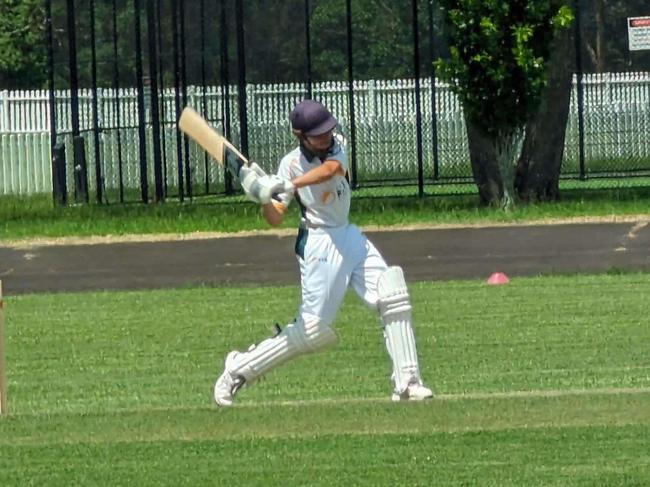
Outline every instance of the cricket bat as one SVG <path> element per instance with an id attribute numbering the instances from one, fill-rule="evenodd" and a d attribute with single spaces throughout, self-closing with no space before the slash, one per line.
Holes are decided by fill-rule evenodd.
<path id="1" fill-rule="evenodd" d="M 239 179 L 239 170 L 244 165 L 248 165 L 248 159 L 241 154 L 228 140 L 215 129 L 198 113 L 190 107 L 186 107 L 182 112 L 178 122 L 179 129 L 198 144 L 220 164 L 225 167 L 232 173 L 235 178 Z"/>

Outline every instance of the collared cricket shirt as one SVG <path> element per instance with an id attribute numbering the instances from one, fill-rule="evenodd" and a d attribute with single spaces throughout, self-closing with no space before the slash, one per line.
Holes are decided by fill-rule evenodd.
<path id="1" fill-rule="evenodd" d="M 307 228 L 338 227 L 347 225 L 351 198 L 349 185 L 345 175 L 349 171 L 347 153 L 336 139 L 333 147 L 325 159 L 332 159 L 340 162 L 345 174 L 337 174 L 329 180 L 322 183 L 297 189 L 297 198 L 302 210 L 301 226 Z M 309 159 L 298 146 L 283 158 L 280 163 L 277 174 L 281 177 L 291 180 L 306 173 L 322 164 L 321 158 L 315 157 Z M 279 196 L 285 205 L 289 205 L 294 195 L 283 194 Z"/>

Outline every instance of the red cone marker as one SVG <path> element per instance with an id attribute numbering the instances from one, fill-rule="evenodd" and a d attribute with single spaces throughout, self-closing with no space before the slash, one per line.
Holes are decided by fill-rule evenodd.
<path id="1" fill-rule="evenodd" d="M 505 273 L 499 272 L 495 272 L 488 278 L 487 283 L 487 284 L 492 285 L 500 285 L 507 284 L 509 283 L 509 279 Z"/>

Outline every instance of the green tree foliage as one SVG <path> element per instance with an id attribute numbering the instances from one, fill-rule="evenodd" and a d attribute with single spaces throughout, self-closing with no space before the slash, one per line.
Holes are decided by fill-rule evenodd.
<path id="1" fill-rule="evenodd" d="M 514 166 L 524 127 L 539 107 L 543 89 L 546 83 L 546 64 L 550 55 L 550 45 L 557 31 L 570 25 L 573 18 L 572 12 L 562 1 L 534 0 L 441 0 L 451 54 L 449 59 L 438 61 L 438 73 L 449 82 L 463 105 L 470 138 L 473 171 L 483 202 L 508 207 L 514 203 Z"/>
<path id="2" fill-rule="evenodd" d="M 245 2 L 247 76 L 250 81 L 263 83 L 289 81 L 305 82 L 307 72 L 305 18 L 305 0 L 286 0 L 282 2 L 271 0 L 251 0 Z M 353 0 L 352 5 L 352 37 L 354 78 L 359 79 L 383 79 L 406 78 L 413 76 L 413 50 L 411 0 Z M 348 74 L 346 8 L 346 0 L 312 0 L 309 4 L 309 21 L 312 76 L 315 81 L 346 80 Z M 422 12 L 421 30 L 427 30 L 426 17 Z"/>
<path id="3" fill-rule="evenodd" d="M 293 82 L 305 81 L 307 72 L 304 0 L 246 0 L 244 5 L 246 73 L 248 81 L 254 83 Z M 413 51 L 411 0 L 353 0 L 352 7 L 354 74 L 357 79 L 385 79 L 413 77 Z M 97 69 L 100 86 L 111 86 L 117 69 L 122 86 L 135 86 L 135 13 L 133 0 L 95 0 Z M 346 0 L 310 1 L 309 14 L 313 80 L 347 80 Z M 201 40 L 200 0 L 184 0 L 185 18 L 184 31 L 186 73 L 190 84 L 200 83 L 205 68 L 208 84 L 219 84 L 221 45 L 220 4 L 204 0 L 205 12 L 203 19 L 205 37 Z M 47 45 L 41 0 L 31 0 L 24 2 L 0 0 L 11 4 L 21 14 L 12 18 L 2 15 L 2 23 L 29 33 L 30 44 L 36 47 L 32 57 L 26 49 L 14 50 L 13 59 L 25 66 L 38 66 L 39 80 L 17 71 L 11 77 L 15 85 L 40 87 L 45 81 L 47 58 Z M 64 88 L 69 84 L 67 6 L 64 0 L 52 0 L 53 17 L 55 80 L 56 88 Z M 79 82 L 82 87 L 90 86 L 91 67 L 90 2 L 75 1 L 77 59 Z M 173 83 L 174 74 L 171 0 L 162 0 L 159 32 L 162 62 L 160 66 L 167 86 Z M 237 80 L 236 23 L 233 1 L 226 1 L 226 21 L 228 62 L 231 83 Z M 147 21 L 144 0 L 141 4 L 141 35 L 145 76 L 148 69 Z M 421 39 L 428 35 L 425 2 L 421 2 Z M 38 15 L 28 17 L 34 5 L 38 5 Z M 113 26 L 113 3 L 115 5 L 117 25 Z M 113 53 L 115 35 L 117 39 L 117 57 Z M 7 67 L 0 65 L 0 70 L 8 73 Z M 201 59 L 202 49 L 205 55 L 204 66 Z M 18 44 L 14 38 L 12 46 Z"/>
<path id="4" fill-rule="evenodd" d="M 39 0 L 0 0 L 0 89 L 34 87 L 39 88 L 44 86 L 46 79 L 46 59 L 47 55 L 45 37 L 43 2 Z"/>
<path id="5" fill-rule="evenodd" d="M 384 79 L 407 78 L 413 76 L 413 60 L 411 5 L 411 0 L 378 1 L 374 0 L 356 0 L 352 2 L 353 54 L 353 68 L 356 79 Z M 311 18 L 313 33 L 314 72 L 317 79 L 325 80 L 344 79 L 347 74 L 346 10 L 344 0 L 327 0 L 316 2 Z"/>
<path id="6" fill-rule="evenodd" d="M 306 41 L 304 35 L 304 0 L 245 0 L 244 5 L 245 17 L 247 74 L 251 82 L 305 81 L 306 73 Z M 409 78 L 413 76 L 411 0 L 353 0 L 352 7 L 354 74 L 359 79 Z M 0 86 L 5 88 L 42 87 L 46 84 L 47 47 L 42 0 L 0 0 Z M 648 15 L 647 0 L 580 0 L 584 70 L 592 71 L 646 70 L 650 59 L 650 52 L 630 53 L 627 49 L 626 16 Z M 135 52 L 133 0 L 95 0 L 97 37 L 96 44 L 100 85 L 111 85 L 115 69 L 119 70 L 124 85 L 134 85 Z M 309 2 L 313 75 L 315 80 L 345 79 L 347 75 L 346 0 L 313 0 Z M 207 79 L 210 84 L 218 83 L 221 51 L 220 2 L 204 1 L 205 47 Z M 195 84 L 201 77 L 200 0 L 183 0 L 186 16 L 185 36 L 188 79 Z M 52 0 L 56 87 L 65 87 L 68 82 L 66 1 Z M 82 86 L 88 86 L 90 75 L 89 2 L 76 0 L 76 11 L 79 76 Z M 171 0 L 161 0 L 162 68 L 167 85 L 173 78 Z M 228 18 L 229 65 L 231 76 L 235 80 L 237 67 L 235 47 L 234 0 L 224 0 Z M 423 63 L 428 59 L 428 0 L 419 0 Z M 487 9 L 514 2 L 443 2 L 441 6 L 481 4 Z M 114 2 L 117 10 L 118 55 L 114 60 L 112 12 Z M 484 29 L 483 35 L 501 27 L 495 20 L 482 23 L 478 17 L 476 27 Z M 144 65 L 147 69 L 146 18 L 143 11 L 142 21 Z M 520 29 L 515 40 L 525 44 L 530 32 Z M 525 15 L 539 15 L 539 8 L 525 7 Z M 520 50 L 519 57 L 528 55 Z M 537 2 L 518 2 L 522 5 Z"/>

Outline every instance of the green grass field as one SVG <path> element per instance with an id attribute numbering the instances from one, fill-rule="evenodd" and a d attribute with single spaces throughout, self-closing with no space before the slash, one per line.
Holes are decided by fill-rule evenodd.
<path id="1" fill-rule="evenodd" d="M 336 324 L 342 341 L 330 351 L 297 359 L 239 395 L 236 407 L 219 410 L 211 404 L 211 388 L 228 349 L 246 346 L 270 333 L 272 323 L 290 320 L 298 303 L 298 288 L 189 288 L 173 290 L 13 296 L 5 299 L 10 415 L 0 419 L 0 484 L 4 486 L 137 485 L 382 486 L 647 486 L 650 482 L 650 379 L 649 274 L 518 278 L 506 286 L 490 287 L 478 281 L 412 283 L 411 290 L 421 366 L 426 380 L 437 392 L 438 398 L 418 405 L 389 402 L 388 363 L 377 318 L 350 294 Z"/>
<path id="2" fill-rule="evenodd" d="M 54 208 L 50 194 L 30 197 L 0 196 L 0 242 L 43 237 L 127 235 L 132 234 L 185 234 L 197 232 L 229 232 L 250 231 L 270 228 L 262 217 L 259 206 L 245 201 L 241 196 L 197 198 L 182 204 L 172 200 L 164 204 L 82 205 Z M 507 213 L 499 209 L 478 207 L 477 195 L 449 196 L 430 194 L 422 198 L 414 197 L 418 189 L 410 186 L 399 188 L 369 188 L 356 191 L 352 202 L 350 219 L 360 225 L 378 225 L 382 226 L 420 224 L 432 225 L 449 224 L 495 224 L 591 217 L 619 218 L 628 215 L 649 214 L 648 203 L 650 188 L 646 187 L 591 191 L 583 189 L 566 189 L 561 201 L 548 204 L 522 205 Z M 292 205 L 283 228 L 296 228 L 299 220 L 298 205 Z"/>

